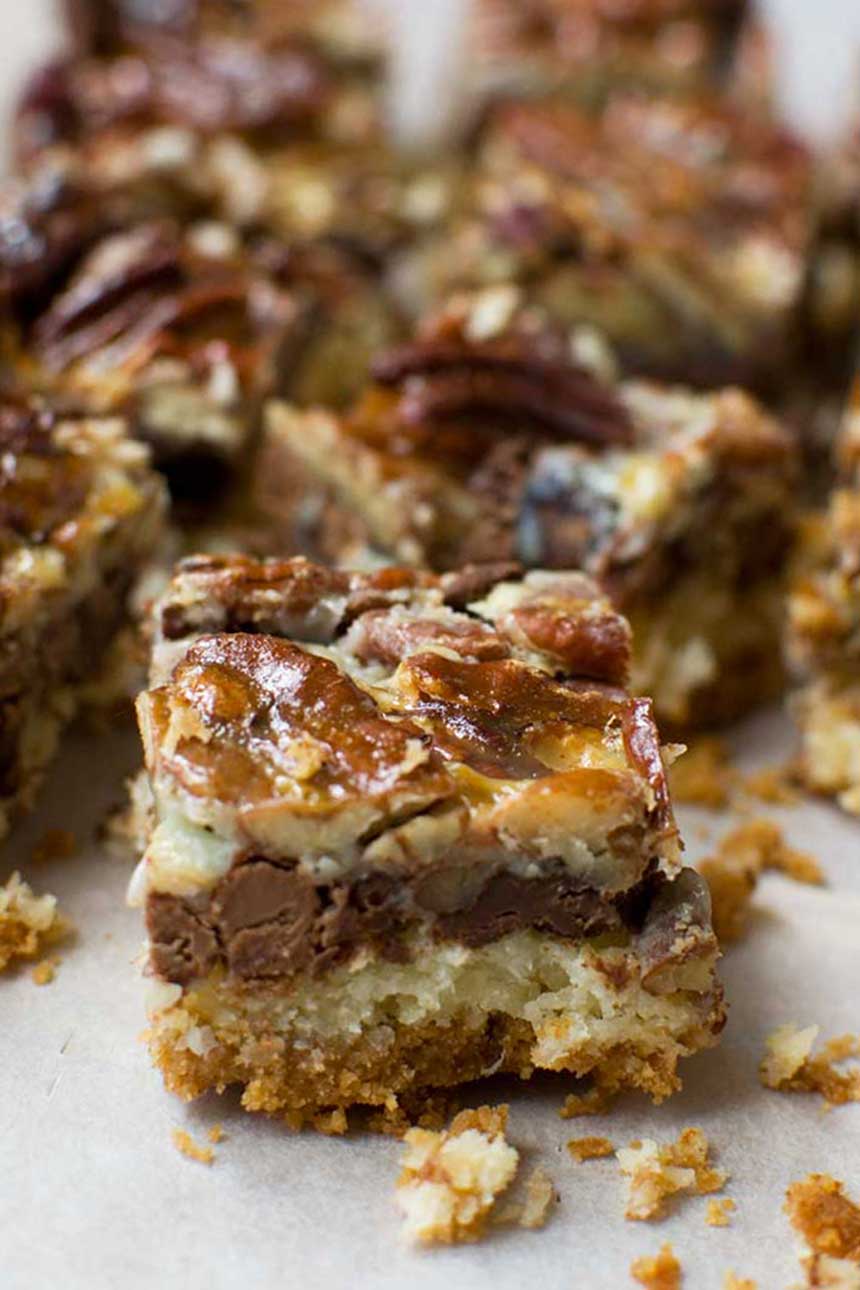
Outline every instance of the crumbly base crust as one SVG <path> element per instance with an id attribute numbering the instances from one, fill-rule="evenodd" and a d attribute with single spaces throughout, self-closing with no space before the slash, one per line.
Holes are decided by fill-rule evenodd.
<path id="1" fill-rule="evenodd" d="M 419 1006 L 405 993 L 386 1002 L 385 1015 L 376 1009 L 371 1023 L 308 1026 L 306 1019 L 284 1024 L 288 986 L 240 986 L 223 978 L 200 982 L 180 994 L 177 986 L 156 985 L 166 998 L 154 1015 L 147 1036 L 153 1060 L 162 1071 L 168 1089 L 186 1099 L 240 1084 L 245 1109 L 282 1115 L 293 1128 L 308 1125 L 334 1132 L 345 1131 L 347 1109 L 360 1106 L 377 1109 L 372 1126 L 380 1129 L 401 1127 L 405 1117 L 420 1115 L 440 1091 L 502 1071 L 527 1079 L 540 1068 L 591 1078 L 607 1091 L 636 1087 L 658 1103 L 679 1088 L 678 1060 L 714 1043 L 724 1021 L 721 990 L 712 977 L 704 992 L 680 989 L 658 996 L 647 993 L 637 979 L 618 984 L 610 978 L 623 962 L 619 950 L 602 957 L 580 947 L 570 954 L 567 980 L 531 981 L 530 1002 L 511 1000 L 510 1010 L 461 995 L 436 1007 Z M 507 937 L 514 971 L 522 967 L 528 934 Z M 500 948 L 470 953 L 489 973 L 496 965 Z M 319 986 L 320 1014 L 325 1015 L 326 986 Z M 429 998 L 436 984 L 432 969 L 425 982 Z M 569 987 L 577 993 L 579 1007 L 563 996 Z M 367 989 L 359 980 L 355 997 L 367 999 Z"/>

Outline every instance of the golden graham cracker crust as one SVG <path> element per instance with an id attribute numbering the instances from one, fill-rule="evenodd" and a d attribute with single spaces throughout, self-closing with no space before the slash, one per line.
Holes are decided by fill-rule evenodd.
<path id="1" fill-rule="evenodd" d="M 722 993 L 705 966 L 697 981 L 677 968 L 677 980 L 700 987 L 657 995 L 648 993 L 637 978 L 622 983 L 623 950 L 560 947 L 536 951 L 534 934 L 517 933 L 481 951 L 440 950 L 428 956 L 422 967 L 407 966 L 393 979 L 391 965 L 372 963 L 358 970 L 340 969 L 332 986 L 241 985 L 222 978 L 197 982 L 183 992 L 160 982 L 147 1039 L 154 1064 L 161 1069 L 167 1088 L 187 1100 L 238 1084 L 245 1109 L 282 1115 L 289 1124 L 344 1131 L 349 1107 L 377 1108 L 375 1129 L 402 1125 L 404 1112 L 418 1115 L 435 1093 L 491 1074 L 508 1073 L 527 1079 L 541 1068 L 591 1078 L 608 1092 L 635 1087 L 659 1103 L 681 1086 L 676 1070 L 679 1059 L 714 1043 L 724 1023 Z M 487 997 L 485 981 L 502 975 L 507 961 L 510 978 L 499 985 L 498 999 Z M 302 1011 L 301 990 L 319 1003 Z M 337 999 L 336 1012 L 326 1020 L 327 999 Z M 520 982 L 519 997 L 510 982 Z"/>

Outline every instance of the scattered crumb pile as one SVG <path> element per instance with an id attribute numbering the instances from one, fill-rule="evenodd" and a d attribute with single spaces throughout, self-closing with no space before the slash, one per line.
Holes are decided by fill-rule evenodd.
<path id="1" fill-rule="evenodd" d="M 616 1151 L 613 1144 L 607 1137 L 588 1136 L 580 1138 L 568 1140 L 567 1149 L 576 1160 L 583 1161 L 611 1156 Z"/>
<path id="2" fill-rule="evenodd" d="M 733 1271 L 726 1273 L 723 1285 L 723 1290 L 757 1290 L 757 1283 L 750 1279 L 738 1277 Z"/>
<path id="3" fill-rule="evenodd" d="M 172 1139 L 175 1147 L 183 1155 L 193 1160 L 206 1165 L 211 1165 L 216 1157 L 213 1148 L 198 1145 L 187 1131 L 175 1128 L 172 1132 Z"/>
<path id="4" fill-rule="evenodd" d="M 713 1227 L 726 1227 L 730 1225 L 730 1214 L 736 1210 L 736 1203 L 730 1198 L 726 1197 L 718 1200 L 712 1198 L 708 1203 L 706 1214 L 706 1223 Z"/>
<path id="5" fill-rule="evenodd" d="M 77 847 L 77 841 L 74 833 L 69 830 L 58 828 L 52 828 L 46 830 L 33 848 L 31 858 L 34 863 L 41 863 L 53 860 L 70 858 L 75 852 Z"/>
<path id="6" fill-rule="evenodd" d="M 15 871 L 6 883 L 0 886 L 0 971 L 4 971 L 13 960 L 37 958 L 46 947 L 59 941 L 69 931 L 69 925 L 58 910 L 56 898 L 48 893 L 38 897 Z"/>
<path id="7" fill-rule="evenodd" d="M 734 829 L 722 839 L 716 853 L 700 861 L 698 868 L 710 887 L 715 931 L 720 942 L 738 941 L 746 929 L 750 902 L 760 876 L 764 871 L 778 871 L 800 882 L 819 885 L 824 881 L 823 872 L 814 857 L 788 847 L 779 826 L 768 819 L 755 819 Z"/>
<path id="8" fill-rule="evenodd" d="M 729 749 L 725 741 L 717 737 L 706 736 L 697 740 L 671 767 L 670 774 L 672 794 L 675 801 L 720 810 L 730 806 L 745 806 L 744 798 L 753 798 L 772 805 L 794 805 L 799 799 L 795 768 L 790 763 L 768 767 L 743 775 L 731 764 Z"/>
<path id="9" fill-rule="evenodd" d="M 845 1195 L 842 1183 L 825 1174 L 810 1174 L 803 1180 L 790 1185 L 786 1194 L 785 1210 L 792 1225 L 802 1238 L 808 1250 L 802 1261 L 807 1278 L 806 1286 L 823 1290 L 857 1290 L 860 1285 L 860 1208 Z"/>
<path id="10" fill-rule="evenodd" d="M 630 1220 L 650 1220 L 663 1217 L 669 1197 L 681 1193 L 704 1195 L 721 1190 L 728 1178 L 728 1173 L 712 1166 L 709 1160 L 709 1143 L 704 1133 L 698 1128 L 688 1128 L 682 1131 L 677 1141 L 661 1146 L 650 1138 L 634 1142 L 616 1152 L 621 1170 L 627 1179 L 625 1217 Z"/>
<path id="11" fill-rule="evenodd" d="M 573 1093 L 568 1095 L 559 1113 L 562 1119 L 572 1119 L 580 1116 L 599 1115 L 607 1113 L 611 1108 L 615 1095 L 613 1091 L 600 1085 L 594 1084 L 582 1093 Z"/>
<path id="12" fill-rule="evenodd" d="M 402 1172 L 397 1184 L 397 1201 L 404 1215 L 404 1232 L 410 1239 L 426 1244 L 449 1244 L 479 1240 L 484 1231 L 496 1200 L 511 1184 L 517 1171 L 519 1154 L 505 1139 L 508 1106 L 485 1107 L 462 1111 L 454 1118 L 449 1129 L 441 1132 L 418 1128 L 410 1129 L 405 1136 L 406 1149 Z"/>
<path id="13" fill-rule="evenodd" d="M 850 1034 L 837 1037 L 825 1043 L 818 1053 L 813 1055 L 812 1050 L 819 1032 L 818 1025 L 802 1028 L 790 1023 L 775 1030 L 766 1040 L 766 1054 L 759 1067 L 760 1080 L 766 1087 L 787 1092 L 819 1092 L 828 1105 L 840 1105 L 850 1102 L 860 1102 L 860 1067 L 856 1066 L 846 1070 L 836 1069 L 840 1064 L 860 1057 L 860 1036 Z"/>
<path id="14" fill-rule="evenodd" d="M 682 1278 L 682 1270 L 670 1244 L 664 1244 L 656 1256 L 639 1258 L 631 1264 L 630 1272 L 633 1279 L 649 1290 L 679 1290 Z"/>

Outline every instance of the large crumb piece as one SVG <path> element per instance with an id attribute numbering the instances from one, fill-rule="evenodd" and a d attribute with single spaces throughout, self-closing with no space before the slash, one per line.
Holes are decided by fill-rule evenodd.
<path id="1" fill-rule="evenodd" d="M 613 1143 L 607 1137 L 588 1136 L 580 1138 L 568 1140 L 567 1148 L 571 1155 L 579 1161 L 583 1161 L 611 1156 L 615 1150 Z"/>
<path id="2" fill-rule="evenodd" d="M 15 871 L 4 885 L 0 885 L 0 972 L 14 960 L 35 958 L 42 954 L 45 948 L 61 939 L 68 932 L 69 925 L 58 910 L 56 898 L 48 893 L 38 897 Z"/>
<path id="3" fill-rule="evenodd" d="M 670 784 L 674 801 L 717 809 L 722 809 L 728 804 L 737 780 L 737 774 L 730 765 L 728 748 L 724 740 L 717 737 L 708 736 L 698 739 L 670 768 Z"/>
<path id="4" fill-rule="evenodd" d="M 755 819 L 733 830 L 722 839 L 716 852 L 699 863 L 698 869 L 707 882 L 711 892 L 714 929 L 719 940 L 726 943 L 738 940 L 746 929 L 751 899 L 761 874 L 766 871 L 778 871 L 798 881 L 818 885 L 824 882 L 823 872 L 814 857 L 788 847 L 779 825 L 766 819 Z"/>
<path id="5" fill-rule="evenodd" d="M 175 1128 L 172 1132 L 172 1139 L 176 1148 L 180 1153 L 193 1160 L 210 1166 L 215 1158 L 215 1153 L 212 1148 L 198 1145 L 187 1131 Z"/>
<path id="6" fill-rule="evenodd" d="M 732 1270 L 726 1273 L 723 1284 L 723 1290 L 757 1290 L 757 1283 L 751 1279 L 738 1277 Z"/>
<path id="7" fill-rule="evenodd" d="M 670 1244 L 664 1244 L 657 1255 L 652 1257 L 642 1257 L 634 1261 L 629 1269 L 633 1279 L 649 1290 L 679 1290 L 682 1280 L 682 1269 Z"/>
<path id="8" fill-rule="evenodd" d="M 404 1215 L 404 1231 L 409 1238 L 424 1244 L 450 1244 L 480 1240 L 497 1198 L 509 1187 L 517 1171 L 519 1153 L 505 1139 L 508 1107 L 484 1107 L 459 1113 L 446 1131 L 438 1132 L 417 1128 L 410 1129 L 405 1135 L 406 1151 L 398 1184 L 397 1201 Z"/>
<path id="9" fill-rule="evenodd" d="M 766 1040 L 766 1053 L 759 1067 L 760 1080 L 765 1087 L 786 1092 L 820 1092 L 828 1105 L 840 1105 L 851 1102 L 860 1102 L 860 1067 L 840 1071 L 836 1066 L 848 1060 L 860 1058 L 860 1036 L 850 1035 L 839 1036 L 825 1043 L 817 1054 L 812 1052 L 818 1033 L 818 1026 L 800 1028 L 791 1023 L 776 1029 Z"/>
<path id="10" fill-rule="evenodd" d="M 627 1148 L 621 1148 L 616 1153 L 622 1173 L 628 1178 L 625 1217 L 631 1220 L 651 1220 L 664 1216 L 667 1200 L 673 1195 L 683 1193 L 702 1195 L 719 1191 L 728 1179 L 727 1173 L 712 1166 L 709 1161 L 709 1143 L 704 1133 L 695 1127 L 683 1130 L 676 1142 L 661 1145 L 650 1139 L 634 1142 Z"/>
<path id="11" fill-rule="evenodd" d="M 813 1174 L 791 1184 L 786 1193 L 785 1209 L 791 1223 L 809 1248 L 811 1256 L 823 1256 L 830 1260 L 849 1261 L 860 1265 L 860 1207 L 845 1195 L 842 1183 L 827 1174 Z"/>
<path id="12" fill-rule="evenodd" d="M 730 1214 L 736 1210 L 736 1203 L 730 1198 L 726 1197 L 718 1200 L 712 1199 L 708 1202 L 706 1214 L 706 1223 L 713 1227 L 726 1227 L 730 1225 Z"/>

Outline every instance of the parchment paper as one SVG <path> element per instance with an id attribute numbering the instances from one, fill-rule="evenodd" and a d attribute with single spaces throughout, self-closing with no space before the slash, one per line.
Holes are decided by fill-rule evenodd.
<path id="1" fill-rule="evenodd" d="M 769 875 L 759 887 L 751 932 L 724 958 L 723 971 L 732 1008 L 721 1047 L 686 1063 L 683 1092 L 657 1109 L 640 1096 L 623 1097 L 609 1116 L 564 1122 L 557 1116 L 568 1084 L 552 1076 L 531 1085 L 495 1080 L 476 1087 L 472 1102 L 510 1100 L 510 1135 L 528 1167 L 543 1164 L 557 1185 L 561 1200 L 544 1231 L 499 1231 L 479 1246 L 417 1252 L 402 1244 L 394 1199 L 400 1144 L 370 1135 L 333 1139 L 289 1132 L 272 1120 L 245 1115 L 230 1094 L 187 1107 L 165 1093 L 138 1037 L 144 1024 L 142 984 L 133 962 L 141 947 L 140 915 L 122 906 L 129 863 L 107 853 L 94 836 L 137 758 L 135 735 L 119 730 L 106 739 L 73 735 L 34 819 L 4 848 L 3 872 L 19 864 L 35 885 L 55 892 L 78 928 L 51 985 L 39 989 L 26 971 L 0 978 L 0 1280 L 3 1290 L 137 1288 L 319 1287 L 519 1290 L 530 1283 L 552 1290 L 611 1290 L 628 1285 L 630 1260 L 671 1240 L 694 1290 L 718 1290 L 729 1267 L 757 1279 L 762 1290 L 782 1290 L 798 1278 L 794 1241 L 781 1207 L 786 1184 L 812 1170 L 833 1172 L 860 1196 L 860 1105 L 822 1111 L 820 1099 L 762 1089 L 755 1074 L 766 1034 L 782 1022 L 818 1023 L 824 1037 L 860 1028 L 860 825 L 822 802 L 761 812 L 783 820 L 790 842 L 813 851 L 827 870 L 829 887 L 821 891 Z M 732 1178 L 727 1191 L 739 1205 L 729 1229 L 706 1227 L 704 1198 L 689 1199 L 659 1225 L 624 1221 L 620 1175 L 614 1159 L 576 1164 L 564 1149 L 568 1137 L 599 1132 L 619 1145 L 641 1135 L 667 1140 L 689 1124 L 702 1125 Z M 792 734 L 786 719 L 773 714 L 746 724 L 735 738 L 743 765 L 784 759 Z M 216 1122 L 227 1132 L 209 1169 L 180 1155 L 170 1139 L 173 1127 L 185 1127 L 199 1143 Z M 32 864 L 31 849 L 49 823 L 75 830 L 80 850 L 73 858 Z M 732 822 L 729 817 L 682 809 L 682 820 L 693 857 Z"/>

